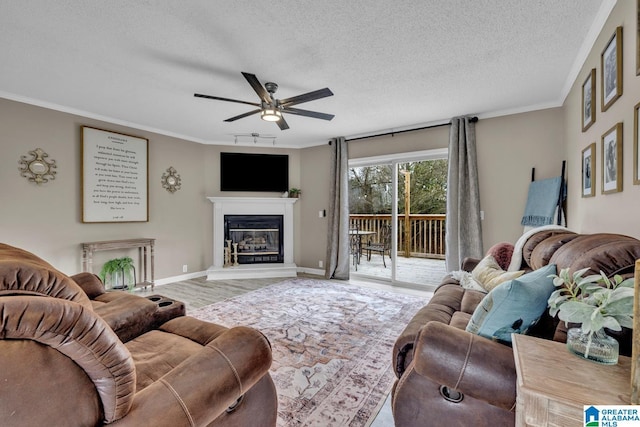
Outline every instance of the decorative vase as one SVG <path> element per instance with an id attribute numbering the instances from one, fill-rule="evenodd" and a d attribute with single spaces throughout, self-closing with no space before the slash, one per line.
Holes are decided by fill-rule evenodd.
<path id="1" fill-rule="evenodd" d="M 115 289 L 124 289 L 124 274 L 123 270 L 117 270 L 112 273 L 112 288 Z"/>
<path id="2" fill-rule="evenodd" d="M 588 360 L 607 365 L 615 365 L 618 363 L 619 349 L 619 343 L 613 338 L 607 335 L 603 329 L 596 331 L 592 334 L 587 334 L 582 331 L 582 328 L 572 328 L 567 331 L 567 348 L 573 353 Z"/>

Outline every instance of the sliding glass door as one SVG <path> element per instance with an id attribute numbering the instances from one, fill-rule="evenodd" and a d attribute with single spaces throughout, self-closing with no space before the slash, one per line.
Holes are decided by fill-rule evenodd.
<path id="1" fill-rule="evenodd" d="M 394 193 L 394 166 L 390 164 L 377 164 L 350 168 L 350 188 L 349 192 L 350 212 L 351 268 L 351 273 L 358 273 L 386 280 L 391 280 L 393 268 L 391 243 L 393 230 L 392 211 L 395 198 Z M 383 236 L 385 227 L 389 232 Z"/>
<path id="2" fill-rule="evenodd" d="M 351 274 L 355 277 L 370 278 L 413 286 L 436 285 L 444 274 L 444 241 L 446 197 L 446 173 L 447 167 L 446 150 L 433 150 L 399 158 L 380 158 L 358 159 L 350 161 L 350 195 Z"/>

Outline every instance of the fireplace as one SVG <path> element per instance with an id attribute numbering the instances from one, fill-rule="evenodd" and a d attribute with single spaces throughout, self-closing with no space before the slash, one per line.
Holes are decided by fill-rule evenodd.
<path id="1" fill-rule="evenodd" d="M 207 270 L 207 280 L 241 279 L 285 277 L 297 277 L 297 267 L 294 261 L 294 204 L 300 199 L 277 197 L 207 197 L 213 203 L 213 263 Z M 234 225 L 230 229 L 237 230 L 231 240 L 239 245 L 244 240 L 243 248 L 238 249 L 245 254 L 238 257 L 238 265 L 225 265 L 225 250 L 229 227 L 226 220 L 233 217 L 249 219 L 248 224 Z M 268 223 L 256 223 L 256 219 L 263 218 L 270 220 L 275 217 L 282 218 L 277 227 Z M 278 243 L 275 242 L 275 232 L 266 231 L 279 228 Z M 278 254 L 274 254 L 276 245 Z"/>
<path id="2" fill-rule="evenodd" d="M 227 246 L 230 240 L 233 249 L 237 248 L 238 260 L 238 264 L 283 263 L 284 258 L 282 233 L 283 227 L 283 215 L 224 215 L 225 243 Z"/>

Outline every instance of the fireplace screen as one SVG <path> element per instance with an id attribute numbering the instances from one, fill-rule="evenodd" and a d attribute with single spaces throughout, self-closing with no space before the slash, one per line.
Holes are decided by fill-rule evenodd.
<path id="1" fill-rule="evenodd" d="M 225 215 L 225 240 L 237 245 L 238 259 L 238 264 L 273 263 L 282 263 L 284 258 L 283 253 L 283 241 L 282 237 L 283 223 L 283 215 Z"/>

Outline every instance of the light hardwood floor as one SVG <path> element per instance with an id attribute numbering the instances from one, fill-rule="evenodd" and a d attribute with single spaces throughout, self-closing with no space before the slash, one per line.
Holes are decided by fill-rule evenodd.
<path id="1" fill-rule="evenodd" d="M 170 298 L 184 302 L 188 313 L 191 310 L 199 308 L 268 286 L 277 283 L 281 282 L 286 279 L 282 278 L 208 281 L 204 277 L 172 283 L 154 287 L 153 292 L 149 286 L 146 291 L 141 288 L 136 290 L 136 294 L 143 296 L 148 296 L 154 294 L 158 294 Z"/>
<path id="2" fill-rule="evenodd" d="M 152 292 L 150 286 L 145 290 L 141 288 L 136 289 L 135 294 L 143 296 L 157 294 L 184 302 L 186 307 L 187 311 L 203 307 L 207 305 L 221 301 L 277 283 L 287 280 L 286 278 L 242 279 L 207 281 L 205 276 L 199 278 L 156 286 Z M 368 281 L 364 279 L 353 279 L 344 283 L 401 293 L 423 296 L 430 295 L 429 291 L 403 288 L 378 282 Z M 321 280 L 325 277 L 303 274 L 297 276 Z"/>

